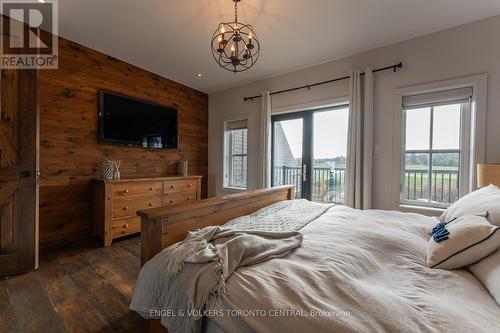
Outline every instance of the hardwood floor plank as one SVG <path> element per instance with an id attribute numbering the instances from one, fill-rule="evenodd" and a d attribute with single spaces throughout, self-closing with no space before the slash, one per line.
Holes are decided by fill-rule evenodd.
<path id="1" fill-rule="evenodd" d="M 137 274 L 138 270 L 136 267 L 131 268 L 123 267 L 117 264 L 112 258 L 108 257 L 104 260 L 98 252 L 90 251 L 85 254 L 85 259 L 93 268 L 96 277 L 104 278 L 108 281 L 118 290 L 124 295 L 131 298 L 134 285 L 137 278 Z"/>
<path id="2" fill-rule="evenodd" d="M 65 332 L 64 328 L 61 322 L 41 285 L 34 274 L 28 273 L 5 281 L 12 291 L 9 296 L 14 315 L 16 322 L 15 332 L 41 332 L 50 328 L 50 332 Z"/>
<path id="3" fill-rule="evenodd" d="M 94 311 L 92 305 L 87 301 L 85 297 L 81 297 L 77 298 L 69 299 L 62 303 L 55 305 L 55 309 L 64 324 L 66 328 L 66 332 L 98 332 L 110 329 L 109 324 L 98 312 Z"/>
<path id="4" fill-rule="evenodd" d="M 116 241 L 111 247 L 101 248 L 98 241 L 86 241 L 78 242 L 69 247 L 54 249 L 42 254 L 40 267 L 37 271 L 13 277 L 9 279 L 0 280 L 0 332 L 72 332 L 144 332 L 144 322 L 139 315 L 128 310 L 133 289 L 139 270 L 140 237 L 134 237 Z"/>
<path id="5" fill-rule="evenodd" d="M 12 292 L 7 285 L 7 283 L 3 283 L 0 280 L 0 319 L 1 327 L 0 332 L 14 332 L 16 327 L 16 321 L 14 316 L 12 304 L 10 302 L 10 293 Z"/>

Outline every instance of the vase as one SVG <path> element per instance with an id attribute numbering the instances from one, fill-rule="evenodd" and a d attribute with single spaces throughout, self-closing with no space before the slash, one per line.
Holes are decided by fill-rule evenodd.
<path id="1" fill-rule="evenodd" d="M 187 176 L 188 174 L 188 161 L 186 160 L 182 160 L 178 162 L 177 167 L 177 175 L 180 176 Z"/>
<path id="2" fill-rule="evenodd" d="M 99 160 L 98 163 L 98 168 L 97 175 L 99 179 L 113 179 L 114 169 L 114 164 L 113 160 Z"/>

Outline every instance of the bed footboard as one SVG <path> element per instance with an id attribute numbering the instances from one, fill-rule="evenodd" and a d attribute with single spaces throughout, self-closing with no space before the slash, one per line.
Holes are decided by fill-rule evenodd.
<path id="1" fill-rule="evenodd" d="M 185 238 L 189 231 L 213 225 L 221 225 L 237 217 L 253 213 L 259 209 L 280 201 L 293 199 L 293 186 L 282 186 L 252 191 L 244 192 L 232 195 L 212 198 L 177 206 L 155 208 L 141 211 L 137 213 L 141 218 L 141 266 L 163 249 Z"/>

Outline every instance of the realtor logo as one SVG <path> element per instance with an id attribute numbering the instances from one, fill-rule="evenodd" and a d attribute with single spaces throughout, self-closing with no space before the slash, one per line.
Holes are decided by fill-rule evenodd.
<path id="1" fill-rule="evenodd" d="M 7 69 L 58 69 L 58 13 L 57 0 L 19 0 L 1 1 L 2 16 L 0 49 L 1 55 L 0 68 Z"/>

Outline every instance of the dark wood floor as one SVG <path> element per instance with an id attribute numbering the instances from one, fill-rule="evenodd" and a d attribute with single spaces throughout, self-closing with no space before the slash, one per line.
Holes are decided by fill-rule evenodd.
<path id="1" fill-rule="evenodd" d="M 44 333 L 55 332 L 141 332 L 144 326 L 143 322 L 137 314 L 128 310 L 134 286 L 139 270 L 140 237 L 119 240 L 109 247 L 103 249 L 97 241 L 85 241 L 77 243 L 70 247 L 42 252 L 40 266 L 37 271 L 5 279 L 0 280 L 0 332 L 40 332 Z"/>

